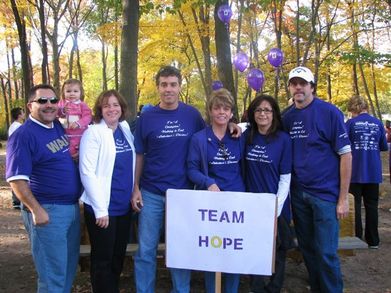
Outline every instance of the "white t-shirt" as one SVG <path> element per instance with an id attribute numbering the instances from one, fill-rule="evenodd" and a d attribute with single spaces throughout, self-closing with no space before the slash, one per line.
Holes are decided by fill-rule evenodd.
<path id="1" fill-rule="evenodd" d="M 22 125 L 20 122 L 16 121 L 14 121 L 10 126 L 8 130 L 8 137 L 10 137 L 13 132 Z"/>

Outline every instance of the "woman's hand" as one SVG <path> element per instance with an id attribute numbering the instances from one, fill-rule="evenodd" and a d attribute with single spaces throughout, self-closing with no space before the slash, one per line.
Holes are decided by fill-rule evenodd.
<path id="1" fill-rule="evenodd" d="M 140 212 L 143 206 L 142 196 L 140 190 L 138 188 L 134 188 L 133 194 L 132 195 L 131 204 L 134 211 L 139 212 Z"/>
<path id="2" fill-rule="evenodd" d="M 107 216 L 103 216 L 105 217 L 96 218 L 96 225 L 99 227 L 104 229 L 108 227 L 109 223 L 109 217 Z"/>
<path id="3" fill-rule="evenodd" d="M 220 190 L 218 186 L 216 185 L 218 184 L 213 184 L 208 187 L 208 191 L 210 191 L 219 192 Z"/>

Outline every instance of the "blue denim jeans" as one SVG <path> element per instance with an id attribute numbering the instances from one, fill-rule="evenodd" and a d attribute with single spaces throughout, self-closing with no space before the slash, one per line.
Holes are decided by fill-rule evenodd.
<path id="1" fill-rule="evenodd" d="M 38 276 L 38 284 L 37 293 L 67 293 L 71 292 L 72 284 L 76 274 L 78 265 L 80 241 L 80 216 L 78 203 L 71 205 L 43 204 L 42 206 L 49 215 L 49 224 L 42 226 L 34 226 L 32 218 L 32 214 L 22 209 L 22 215 L 25 227 L 30 238 L 32 256 Z"/>
<path id="2" fill-rule="evenodd" d="M 157 194 L 152 193 L 142 189 L 143 206 L 139 215 L 138 229 L 139 247 L 134 257 L 135 273 L 135 278 L 136 288 L 138 293 L 155 293 L 156 273 L 156 263 L 157 249 L 163 225 L 165 212 L 165 197 Z M 170 269 L 173 286 L 172 293 L 186 293 L 190 292 L 190 285 L 191 271 L 182 269 Z"/>
<path id="3" fill-rule="evenodd" d="M 222 286 L 223 290 L 224 293 L 237 293 L 238 291 L 240 280 L 240 274 L 222 273 L 222 280 L 224 281 L 224 285 Z M 215 273 L 213 272 L 206 272 L 204 273 L 206 293 L 214 293 L 215 291 Z"/>
<path id="4" fill-rule="evenodd" d="M 310 285 L 313 292 L 330 292 L 335 293 L 342 292 L 343 288 L 343 283 L 339 259 L 337 252 L 338 246 L 339 224 L 337 219 L 336 210 L 336 203 L 323 200 L 309 194 L 300 190 L 293 189 L 291 192 L 291 198 L 294 223 L 299 246 L 302 253 L 309 276 Z"/>

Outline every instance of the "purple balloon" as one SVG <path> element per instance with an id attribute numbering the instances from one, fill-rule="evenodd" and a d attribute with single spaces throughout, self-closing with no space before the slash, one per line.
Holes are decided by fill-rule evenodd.
<path id="1" fill-rule="evenodd" d="M 282 63 L 284 58 L 283 52 L 278 48 L 273 48 L 269 51 L 268 56 L 268 60 L 271 65 L 275 67 L 279 67 Z"/>
<path id="2" fill-rule="evenodd" d="M 252 68 L 247 76 L 248 85 L 249 84 L 251 88 L 258 92 L 262 87 L 264 83 L 264 75 L 262 71 L 256 68 Z"/>
<path id="3" fill-rule="evenodd" d="M 221 88 L 223 88 L 223 83 L 221 81 L 217 80 L 218 81 L 213 81 L 212 86 L 213 91 L 217 90 Z"/>
<path id="4" fill-rule="evenodd" d="M 242 72 L 248 67 L 249 63 L 249 59 L 247 55 L 243 52 L 241 51 L 234 57 L 234 61 L 233 61 L 235 68 L 241 72 Z"/>
<path id="5" fill-rule="evenodd" d="M 218 16 L 221 21 L 226 24 L 229 24 L 230 20 L 232 16 L 232 11 L 230 6 L 226 4 L 222 4 L 224 5 L 219 6 L 217 13 Z"/>

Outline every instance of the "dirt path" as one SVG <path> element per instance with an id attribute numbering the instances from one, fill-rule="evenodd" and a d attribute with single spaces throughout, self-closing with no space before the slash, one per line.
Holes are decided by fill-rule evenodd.
<path id="1" fill-rule="evenodd" d="M 381 187 L 381 195 L 379 211 L 379 221 L 381 244 L 378 250 L 365 249 L 356 251 L 354 256 L 341 256 L 341 262 L 344 281 L 344 292 L 354 293 L 359 292 L 370 292 L 376 293 L 391 292 L 391 189 L 388 170 L 384 165 L 384 182 Z M 21 220 L 19 211 L 11 209 L 10 190 L 6 183 L 1 179 L 0 186 L 0 292 L 12 293 L 21 292 L 35 292 L 36 284 L 36 277 L 29 249 L 28 239 Z M 287 263 L 286 276 L 283 292 L 309 292 L 306 277 L 306 271 L 303 263 L 288 259 Z M 132 263 L 129 259 L 126 264 L 126 269 L 121 280 L 122 292 L 135 292 L 133 282 Z M 170 286 L 169 274 L 162 264 L 158 270 L 157 293 L 169 292 Z M 76 279 L 73 292 L 90 292 L 89 276 L 87 272 L 79 272 Z M 192 279 L 192 292 L 198 293 L 203 292 L 202 279 L 202 273 L 195 272 Z M 244 276 L 241 280 L 240 292 L 248 292 L 248 278 Z M 2 178 L 4 173 L 4 156 L 0 151 L 0 172 Z M 384 154 L 384 162 L 388 159 Z"/>

